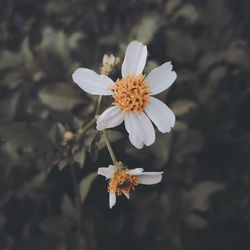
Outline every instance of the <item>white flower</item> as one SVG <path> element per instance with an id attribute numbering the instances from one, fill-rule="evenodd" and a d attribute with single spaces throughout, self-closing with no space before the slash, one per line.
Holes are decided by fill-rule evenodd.
<path id="1" fill-rule="evenodd" d="M 129 169 L 128 169 L 124 167 L 114 167 L 113 165 L 109 165 L 109 167 L 98 168 L 98 174 L 106 177 L 106 179 L 110 179 L 109 184 L 108 190 L 109 194 L 109 207 L 111 208 L 115 205 L 116 201 L 116 195 L 118 195 L 124 194 L 129 200 L 130 194 L 130 189 L 134 190 L 134 187 L 139 184 L 143 184 L 150 185 L 158 183 L 161 181 L 163 172 L 144 172 L 143 168 Z M 122 164 L 121 162 L 118 164 Z"/>
<path id="2" fill-rule="evenodd" d="M 99 75 L 93 71 L 86 68 L 79 68 L 72 74 L 73 81 L 79 85 L 83 90 L 91 94 L 98 95 L 112 95 L 114 99 L 114 106 L 109 108 L 101 114 L 97 120 L 97 129 L 101 130 L 114 127 L 119 125 L 125 120 L 125 127 L 129 134 L 129 138 L 131 142 L 136 148 L 140 149 L 145 145 L 150 146 L 155 140 L 155 133 L 151 120 L 162 133 L 170 132 L 175 122 L 175 114 L 169 109 L 167 105 L 152 96 L 157 94 L 167 89 L 175 80 L 177 76 L 172 69 L 171 62 L 167 62 L 151 71 L 146 77 L 142 73 L 146 62 L 147 52 L 147 47 L 138 41 L 133 41 L 128 45 L 122 67 L 122 78 L 114 82 L 108 77 L 103 75 Z"/>

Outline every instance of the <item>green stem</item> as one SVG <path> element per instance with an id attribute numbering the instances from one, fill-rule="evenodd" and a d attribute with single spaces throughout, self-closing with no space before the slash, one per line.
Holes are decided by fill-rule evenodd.
<path id="1" fill-rule="evenodd" d="M 82 136 L 88 129 L 90 127 L 95 123 L 97 118 L 95 116 L 93 119 L 86 124 L 83 128 L 79 130 L 76 138 L 78 141 Z"/>
<path id="2" fill-rule="evenodd" d="M 109 152 L 112 159 L 114 165 L 117 165 L 117 161 L 113 152 L 112 148 L 110 144 L 105 130 L 101 131 L 103 132 L 104 139 Z"/>
<path id="3" fill-rule="evenodd" d="M 100 109 L 100 105 L 102 100 L 102 96 L 100 95 L 98 98 L 97 103 L 97 107 L 95 117 L 98 117 Z"/>

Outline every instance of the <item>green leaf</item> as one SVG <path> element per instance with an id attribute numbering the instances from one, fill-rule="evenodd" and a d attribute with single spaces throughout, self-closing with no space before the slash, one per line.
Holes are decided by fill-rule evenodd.
<path id="1" fill-rule="evenodd" d="M 44 127 L 40 126 L 37 124 L 28 124 L 20 122 L 2 122 L 4 121 L 0 122 L 0 135 L 3 140 L 7 141 L 14 146 L 22 148 L 27 151 L 31 151 L 32 149 L 45 150 L 51 150 L 51 148 L 55 146 L 50 139 L 49 135 L 46 131 Z"/>
<path id="2" fill-rule="evenodd" d="M 191 209 L 194 210 L 204 211 L 204 212 L 208 210 L 209 202 L 209 197 L 212 193 L 223 190 L 225 187 L 225 185 L 217 182 L 211 181 L 204 181 L 199 183 L 194 187 L 193 187 L 190 193 L 191 205 Z"/>
<path id="3" fill-rule="evenodd" d="M 64 140 L 64 135 L 66 131 L 65 127 L 59 122 L 55 124 L 54 124 L 51 129 L 50 132 L 53 142 L 58 145 L 62 144 L 62 143 Z"/>
<path id="4" fill-rule="evenodd" d="M 98 156 L 99 148 L 98 150 L 97 142 L 100 140 L 101 136 L 101 132 L 98 132 L 91 143 L 90 147 L 90 151 L 91 157 L 92 162 L 95 162 L 97 160 Z"/>
<path id="5" fill-rule="evenodd" d="M 75 106 L 78 104 L 85 102 L 84 98 L 81 96 L 81 92 L 79 89 L 75 88 L 73 84 L 71 85 L 63 83 L 58 83 L 56 84 L 50 85 L 45 87 L 41 89 L 38 95 L 42 102 L 52 109 L 59 111 L 66 111 L 70 110 Z"/>
<path id="6" fill-rule="evenodd" d="M 85 162 L 86 156 L 86 151 L 85 147 L 81 147 L 80 151 L 79 149 L 74 155 L 73 153 L 73 157 L 74 161 L 79 163 L 81 169 L 82 168 L 83 168 Z"/>
<path id="7" fill-rule="evenodd" d="M 189 112 L 190 110 L 196 106 L 196 105 L 193 101 L 185 99 L 181 99 L 183 100 L 178 100 L 174 102 L 171 106 L 172 111 L 173 111 L 176 116 L 180 116 L 185 114 Z"/>
<path id="8" fill-rule="evenodd" d="M 196 229 L 201 229 L 207 226 L 207 223 L 205 219 L 204 219 L 200 216 L 193 213 L 192 213 L 187 216 L 185 221 L 187 224 L 189 226 Z"/>
<path id="9" fill-rule="evenodd" d="M 140 41 L 145 44 L 146 44 L 150 43 L 155 34 L 159 29 L 161 26 L 161 19 L 159 15 L 146 15 L 141 19 L 139 24 L 135 26 L 132 32 L 131 36 L 134 37 L 135 37 L 136 40 Z"/>
<path id="10" fill-rule="evenodd" d="M 71 159 L 70 158 L 66 158 L 61 161 L 60 162 L 58 165 L 58 168 L 61 172 L 71 161 Z"/>
<path id="11" fill-rule="evenodd" d="M 197 52 L 197 47 L 194 40 L 192 39 L 190 35 L 184 33 L 179 31 L 167 31 L 165 34 L 167 43 L 166 46 L 168 54 L 171 59 L 172 57 L 174 61 L 182 63 L 190 63 L 194 58 Z"/>
<path id="12" fill-rule="evenodd" d="M 69 196 L 65 194 L 63 198 L 61 208 L 65 216 L 67 216 L 67 217 L 76 219 L 76 213 L 77 215 L 76 209 L 69 197 Z"/>
<path id="13" fill-rule="evenodd" d="M 110 143 L 116 142 L 117 141 L 125 137 L 124 136 L 121 132 L 120 132 L 113 130 L 106 130 L 106 133 Z M 102 135 L 100 139 L 97 143 L 97 146 L 99 150 L 103 149 L 106 145 L 105 141 L 103 136 Z"/>
<path id="14" fill-rule="evenodd" d="M 81 201 L 83 204 L 85 200 L 92 184 L 95 179 L 97 175 L 95 172 L 90 174 L 80 182 L 80 191 Z"/>

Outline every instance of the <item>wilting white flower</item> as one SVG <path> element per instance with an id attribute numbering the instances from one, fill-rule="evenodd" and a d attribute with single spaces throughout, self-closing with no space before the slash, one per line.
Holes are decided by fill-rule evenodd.
<path id="1" fill-rule="evenodd" d="M 86 68 L 78 68 L 72 75 L 74 82 L 78 84 L 83 90 L 91 94 L 98 95 L 112 95 L 114 99 L 113 106 L 109 108 L 101 114 L 97 120 L 97 129 L 101 130 L 114 127 L 119 125 L 124 121 L 125 127 L 129 134 L 129 138 L 131 142 L 136 148 L 140 149 L 145 145 L 150 146 L 155 140 L 155 133 L 154 128 L 150 120 L 156 125 L 160 132 L 164 133 L 169 132 L 174 125 L 175 121 L 175 116 L 165 103 L 151 96 L 157 94 L 167 89 L 175 80 L 177 76 L 173 70 L 171 62 L 167 62 L 151 71 L 146 77 L 142 73 L 146 62 L 147 52 L 147 47 L 138 41 L 133 41 L 128 45 L 122 67 L 121 71 L 122 75 L 122 79 L 118 79 L 115 83 L 108 77 L 103 75 L 99 75 L 93 71 Z"/>
<path id="2" fill-rule="evenodd" d="M 130 189 L 134 190 L 134 187 L 139 184 L 143 184 L 150 185 L 158 183 L 161 181 L 163 172 L 144 172 L 143 168 L 129 169 L 128 169 L 124 167 L 114 167 L 113 165 L 109 165 L 109 167 L 106 167 L 98 168 L 98 174 L 106 177 L 106 179 L 109 179 L 109 184 L 108 188 L 109 196 L 109 207 L 111 208 L 115 205 L 116 201 L 116 195 L 120 196 L 120 195 L 124 194 L 129 200 L 130 194 Z M 122 164 L 121 161 L 120 164 Z"/>

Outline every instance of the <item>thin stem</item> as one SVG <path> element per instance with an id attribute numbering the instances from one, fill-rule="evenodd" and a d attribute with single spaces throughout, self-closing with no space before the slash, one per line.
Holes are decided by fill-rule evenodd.
<path id="1" fill-rule="evenodd" d="M 114 165 L 117 165 L 117 161 L 113 152 L 112 148 L 110 144 L 105 130 L 101 131 L 103 132 L 104 139 L 109 152 L 112 159 Z"/>
<path id="2" fill-rule="evenodd" d="M 80 226 L 81 212 L 81 201 L 80 190 L 78 186 L 77 181 L 75 169 L 72 163 L 71 166 L 71 173 L 74 189 L 76 198 L 75 196 L 75 202 L 77 215 L 76 215 L 77 217 L 78 227 Z"/>
<path id="3" fill-rule="evenodd" d="M 79 130 L 76 138 L 78 141 L 85 132 L 86 132 L 88 128 L 92 126 L 96 121 L 97 118 L 95 116 L 93 119 L 86 124 L 83 128 Z"/>
<path id="4" fill-rule="evenodd" d="M 96 113 L 95 117 L 97 117 L 99 115 L 101 100 L 102 102 L 102 98 L 101 94 L 98 98 L 97 103 Z"/>

